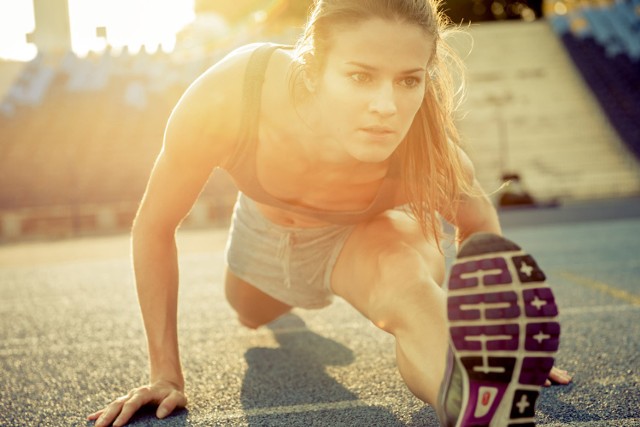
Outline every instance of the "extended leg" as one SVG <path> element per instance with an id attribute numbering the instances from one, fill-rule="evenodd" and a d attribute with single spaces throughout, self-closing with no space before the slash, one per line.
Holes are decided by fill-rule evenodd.
<path id="1" fill-rule="evenodd" d="M 444 278 L 444 258 L 435 246 L 424 239 L 413 220 L 399 212 L 388 212 L 369 223 L 358 226 L 346 243 L 332 274 L 332 286 L 335 293 L 345 299 L 377 326 L 395 336 L 396 340 L 397 362 L 400 373 L 411 391 L 420 399 L 432 405 L 436 404 L 439 387 L 444 374 L 447 345 L 445 303 L 445 295 L 439 285 Z"/>
<path id="2" fill-rule="evenodd" d="M 442 280 L 442 255 L 412 229 L 408 219 L 397 213 L 390 213 L 356 230 L 346 245 L 333 273 L 333 289 L 375 324 L 396 337 L 398 368 L 409 388 L 419 398 L 435 407 L 444 426 L 478 426 L 533 425 L 535 401 L 553 365 L 553 355 L 558 347 L 559 325 L 555 320 L 557 309 L 553 295 L 544 282 L 544 275 L 533 259 L 514 244 L 498 236 L 486 234 L 473 236 L 463 246 L 450 275 L 448 296 L 437 286 Z"/>

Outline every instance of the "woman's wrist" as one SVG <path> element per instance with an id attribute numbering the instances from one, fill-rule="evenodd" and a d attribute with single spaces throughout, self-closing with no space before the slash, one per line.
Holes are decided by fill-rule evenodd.
<path id="1" fill-rule="evenodd" d="M 184 391 L 184 380 L 181 374 L 178 375 L 174 374 L 158 374 L 156 375 L 150 375 L 149 383 L 152 385 L 157 384 L 168 384 L 172 386 L 181 391 Z"/>
<path id="2" fill-rule="evenodd" d="M 172 384 L 181 390 L 184 389 L 184 379 L 180 363 L 177 359 L 170 361 L 166 361 L 162 364 L 152 361 L 150 365 L 150 373 L 149 378 L 151 384 L 158 382 L 167 382 Z"/>

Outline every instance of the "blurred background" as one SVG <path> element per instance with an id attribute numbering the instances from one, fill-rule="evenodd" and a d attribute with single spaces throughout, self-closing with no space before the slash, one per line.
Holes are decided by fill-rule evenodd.
<path id="1" fill-rule="evenodd" d="M 43 0 L 0 0 L 0 242 L 124 232 L 129 229 L 152 165 L 162 143 L 164 125 L 179 96 L 196 77 L 231 50 L 245 43 L 264 41 L 293 44 L 298 37 L 311 1 L 304 0 Z M 457 118 L 466 148 L 475 163 L 479 179 L 501 209 L 545 208 L 587 200 L 640 197 L 640 0 L 449 0 L 442 4 L 453 21 L 463 26 L 467 35 L 458 35 L 450 41 L 467 63 L 467 95 Z M 226 226 L 236 191 L 225 173 L 216 171 L 185 223 L 186 227 Z M 512 182 L 506 189 L 496 191 L 504 181 Z"/>

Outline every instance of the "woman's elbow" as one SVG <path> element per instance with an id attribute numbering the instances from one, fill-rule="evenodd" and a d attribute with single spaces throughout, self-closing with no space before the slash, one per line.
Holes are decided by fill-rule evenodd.
<path id="1" fill-rule="evenodd" d="M 174 221 L 162 215 L 154 213 L 144 209 L 140 209 L 133 220 L 131 230 L 131 237 L 134 242 L 151 238 L 162 238 L 169 239 L 173 238 L 179 225 L 179 221 Z"/>

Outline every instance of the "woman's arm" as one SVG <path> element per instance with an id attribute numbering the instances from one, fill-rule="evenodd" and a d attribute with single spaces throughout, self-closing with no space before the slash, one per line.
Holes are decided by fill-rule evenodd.
<path id="1" fill-rule="evenodd" d="M 197 165 L 186 171 L 169 151 L 163 150 L 156 162 L 142 203 L 132 229 L 132 252 L 137 292 L 147 338 L 150 374 L 148 385 L 131 390 L 127 395 L 117 399 L 104 409 L 92 415 L 88 419 L 97 419 L 96 426 L 125 424 L 136 411 L 146 404 L 158 404 L 157 417 L 162 418 L 178 407 L 184 407 L 187 402 L 184 392 L 184 383 L 179 356 L 177 324 L 178 267 L 175 232 L 181 220 L 188 212 L 208 174 L 203 166 Z"/>
<path id="2" fill-rule="evenodd" d="M 475 233 L 480 232 L 487 232 L 501 235 L 502 233 L 496 209 L 481 187 L 475 176 L 475 169 L 467 154 L 458 148 L 458 154 L 464 170 L 466 181 L 470 188 L 469 194 L 462 194 L 456 211 L 452 218 L 446 218 L 449 222 L 455 226 L 457 231 L 457 242 L 462 242 Z"/>
<path id="3" fill-rule="evenodd" d="M 162 419 L 178 407 L 184 407 L 187 401 L 184 391 L 184 382 L 180 360 L 177 328 L 178 258 L 175 237 L 176 230 L 189 212 L 215 167 L 222 164 L 233 150 L 234 139 L 239 126 L 239 104 L 241 85 L 237 76 L 242 75 L 243 65 L 240 58 L 223 63 L 206 73 L 187 90 L 172 113 L 167 125 L 162 149 L 154 165 L 132 229 L 132 252 L 137 292 L 147 338 L 150 371 L 149 384 L 132 390 L 125 396 L 118 398 L 105 408 L 89 416 L 89 420 L 96 420 L 96 426 L 109 425 L 124 425 L 138 409 L 147 404 L 158 405 L 157 416 Z"/>

